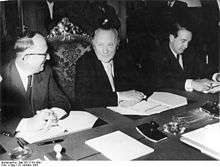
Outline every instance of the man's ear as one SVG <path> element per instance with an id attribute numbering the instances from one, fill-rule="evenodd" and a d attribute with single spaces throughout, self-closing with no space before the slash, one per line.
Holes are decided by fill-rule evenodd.
<path id="1" fill-rule="evenodd" d="M 169 37 L 170 42 L 172 42 L 174 39 L 174 35 L 170 34 Z"/>
<path id="2" fill-rule="evenodd" d="M 94 49 L 94 39 L 92 39 L 91 44 L 91 45 Z"/>
<path id="3" fill-rule="evenodd" d="M 120 43 L 120 39 L 118 37 L 117 42 L 117 50 L 119 47 Z"/>
<path id="4" fill-rule="evenodd" d="M 24 54 L 22 55 L 21 56 L 22 60 L 25 61 L 28 59 L 28 55 Z"/>

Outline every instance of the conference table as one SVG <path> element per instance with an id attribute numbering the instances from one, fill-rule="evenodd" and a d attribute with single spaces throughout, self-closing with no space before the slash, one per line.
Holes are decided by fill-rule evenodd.
<path id="1" fill-rule="evenodd" d="M 65 149 L 65 153 L 70 156 L 73 161 L 102 160 L 109 160 L 109 159 L 94 149 L 85 144 L 85 141 L 97 137 L 119 130 L 146 145 L 154 148 L 154 152 L 136 159 L 134 160 L 216 160 L 211 157 L 201 152 L 197 149 L 185 144 L 180 141 L 180 135 L 168 135 L 168 138 L 159 142 L 155 143 L 147 139 L 137 132 L 136 126 L 149 122 L 154 121 L 158 123 L 161 127 L 165 123 L 171 121 L 172 116 L 180 114 L 182 115 L 186 114 L 196 108 L 198 108 L 207 101 L 219 100 L 219 94 L 205 94 L 197 92 L 189 92 L 177 90 L 166 90 L 164 91 L 177 94 L 186 97 L 189 101 L 188 105 L 183 106 L 162 112 L 162 113 L 146 116 L 132 116 L 122 115 L 109 109 L 103 108 L 86 108 L 85 110 L 97 116 L 101 119 L 108 123 L 97 127 L 86 130 L 81 131 L 71 134 L 57 138 L 57 139 L 61 138 L 65 141 L 60 142 L 61 146 Z M 53 151 L 55 143 L 40 146 L 36 143 L 27 145 L 32 151 L 31 155 L 27 160 L 34 160 L 39 159 L 44 160 L 44 156 L 48 153 Z M 6 136 L 0 135 L 0 143 L 7 151 L 7 153 L 0 155 L 0 160 L 10 160 L 10 156 L 8 154 L 9 151 L 18 146 L 15 138 Z M 187 130 L 192 130 L 206 126 L 207 124 L 211 124 L 215 123 L 219 121 L 218 119 L 208 119 L 199 122 L 190 127 L 191 128 Z"/>

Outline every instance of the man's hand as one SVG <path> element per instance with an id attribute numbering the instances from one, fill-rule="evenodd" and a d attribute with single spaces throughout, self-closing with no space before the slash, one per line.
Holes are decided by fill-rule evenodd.
<path id="1" fill-rule="evenodd" d="M 140 101 L 129 100 L 131 101 L 123 101 L 119 102 L 118 106 L 119 105 L 121 107 L 129 107 L 134 105 L 138 103 Z"/>
<path id="2" fill-rule="evenodd" d="M 133 101 L 138 102 L 144 99 L 145 97 L 146 99 L 146 95 L 145 95 L 141 92 L 133 90 L 128 91 L 118 92 L 119 97 L 117 98 L 119 98 L 119 102 L 122 101 Z"/>
<path id="3" fill-rule="evenodd" d="M 35 130 L 48 129 L 53 125 L 56 123 L 57 123 L 57 118 L 55 114 L 53 114 L 53 113 L 51 110 L 47 109 L 42 109 L 44 110 L 37 111 L 36 115 L 31 118 L 28 118 L 27 125 L 30 125 L 27 127 L 27 131 L 30 130 Z"/>
<path id="4" fill-rule="evenodd" d="M 209 90 L 215 82 L 211 80 L 207 79 L 196 79 L 198 80 L 193 80 L 192 82 L 192 86 L 193 90 L 195 90 L 201 92 L 205 92 Z"/>
<path id="5" fill-rule="evenodd" d="M 220 92 L 220 82 L 214 82 L 211 86 L 212 87 L 208 90 L 203 92 L 206 93 L 215 93 Z"/>

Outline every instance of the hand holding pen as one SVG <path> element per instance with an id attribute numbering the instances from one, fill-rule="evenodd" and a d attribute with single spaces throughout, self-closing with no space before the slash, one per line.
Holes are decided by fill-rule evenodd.
<path id="1" fill-rule="evenodd" d="M 206 93 L 215 93 L 220 92 L 220 82 L 215 82 L 210 85 L 210 89 L 206 91 L 203 92 Z"/>

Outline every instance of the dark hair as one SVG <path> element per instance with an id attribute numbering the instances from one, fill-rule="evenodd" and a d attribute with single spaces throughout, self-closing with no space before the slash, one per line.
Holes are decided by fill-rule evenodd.
<path id="1" fill-rule="evenodd" d="M 112 30 L 117 32 L 117 37 L 118 35 L 117 27 L 116 29 L 114 24 L 112 24 L 112 21 L 107 18 L 103 18 L 99 20 L 99 24 L 97 25 L 96 26 L 92 34 L 93 39 L 94 38 L 96 30 L 100 29 L 105 30 Z"/>
<path id="2" fill-rule="evenodd" d="M 178 31 L 183 30 L 187 30 L 191 32 L 192 32 L 192 28 L 191 27 L 188 23 L 182 22 L 176 22 L 174 23 L 169 26 L 169 34 L 170 34 L 174 35 L 175 39 L 178 35 Z"/>

